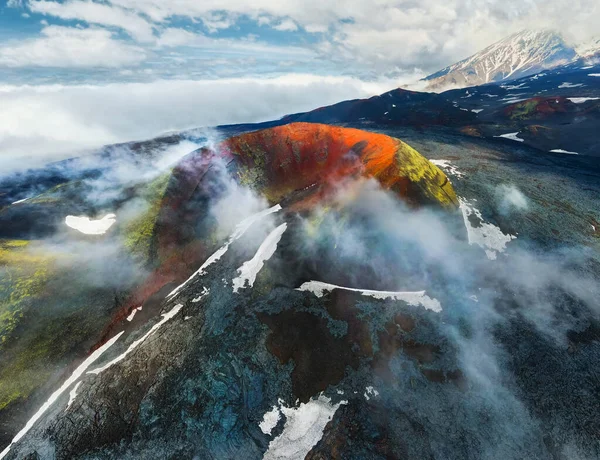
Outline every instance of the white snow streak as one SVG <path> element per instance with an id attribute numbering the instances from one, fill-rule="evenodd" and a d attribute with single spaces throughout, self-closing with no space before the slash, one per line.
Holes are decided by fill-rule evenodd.
<path id="1" fill-rule="evenodd" d="M 575 97 L 573 98 L 566 98 L 569 100 L 574 103 L 579 104 L 583 103 L 587 101 L 594 100 L 600 100 L 600 98 L 598 97 Z"/>
<path id="2" fill-rule="evenodd" d="M 413 292 L 407 291 L 383 291 L 360 289 L 339 286 L 327 283 L 316 281 L 309 281 L 301 285 L 297 290 L 311 292 L 318 297 L 322 297 L 325 291 L 331 291 L 339 289 L 356 292 L 360 293 L 365 296 L 369 296 L 378 299 L 387 299 L 400 300 L 405 302 L 412 306 L 421 306 L 426 309 L 436 312 L 441 312 L 442 308 L 440 303 L 437 299 L 433 299 L 427 296 L 424 291 L 417 291 Z"/>
<path id="3" fill-rule="evenodd" d="M 550 152 L 555 153 L 560 153 L 567 154 L 578 155 L 578 153 L 576 152 L 568 151 L 560 149 L 552 149 L 554 150 L 550 150 Z"/>
<path id="4" fill-rule="evenodd" d="M 131 344 L 125 352 L 103 366 L 87 372 L 89 374 L 98 374 L 111 367 L 121 361 L 133 351 L 150 336 L 154 334 L 160 327 L 176 315 L 180 311 L 183 306 L 182 304 L 178 304 L 168 312 L 162 315 L 162 319 L 157 323 L 142 337 Z"/>
<path id="5" fill-rule="evenodd" d="M 123 333 L 123 331 L 115 336 L 101 347 L 94 351 L 73 373 L 63 384 L 60 388 L 53 393 L 50 397 L 32 417 L 25 426 L 13 439 L 10 445 L 6 447 L 6 449 L 0 453 L 0 459 L 4 458 L 8 453 L 12 445 L 20 440 L 33 426 L 52 405 L 71 385 L 81 377 L 88 367 L 92 364 L 114 344 Z"/>
<path id="6" fill-rule="evenodd" d="M 207 259 L 198 270 L 194 273 L 183 283 L 168 294 L 167 298 L 171 298 L 177 294 L 195 277 L 205 275 L 208 267 L 220 259 L 227 251 L 229 247 L 234 241 L 238 239 L 257 221 L 270 214 L 277 212 L 282 209 L 278 203 L 277 205 L 250 216 L 239 223 L 234 232 L 227 242 Z"/>
<path id="7" fill-rule="evenodd" d="M 559 89 L 568 88 L 572 88 L 584 86 L 584 85 L 580 83 L 578 84 L 574 84 L 569 82 L 565 82 L 558 86 Z"/>
<path id="8" fill-rule="evenodd" d="M 515 133 L 510 133 L 504 134 L 497 136 L 493 136 L 499 138 L 504 138 L 520 142 L 524 142 L 524 139 L 519 138 L 516 136 L 520 133 L 518 132 L 513 132 Z"/>
<path id="9" fill-rule="evenodd" d="M 65 412 L 70 407 L 76 398 L 78 389 L 82 382 L 83 381 L 79 381 L 71 390 L 69 394 L 69 400 L 65 409 Z"/>
<path id="10" fill-rule="evenodd" d="M 263 242 L 252 259 L 246 262 L 238 269 L 239 275 L 232 280 L 233 291 L 237 293 L 248 282 L 249 286 L 252 287 L 255 281 L 257 275 L 264 265 L 264 262 L 270 259 L 276 251 L 278 244 L 287 228 L 287 224 L 285 222 L 270 233 Z"/>

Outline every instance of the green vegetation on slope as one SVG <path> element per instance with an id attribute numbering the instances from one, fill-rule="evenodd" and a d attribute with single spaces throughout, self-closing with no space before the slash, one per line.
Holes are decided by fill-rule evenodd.
<path id="1" fill-rule="evenodd" d="M 140 193 L 141 198 L 143 198 L 147 205 L 146 209 L 125 225 L 124 232 L 124 245 L 131 253 L 145 260 L 149 258 L 154 230 L 156 221 L 161 208 L 162 199 L 164 195 L 172 173 L 169 171 L 150 182 Z"/>

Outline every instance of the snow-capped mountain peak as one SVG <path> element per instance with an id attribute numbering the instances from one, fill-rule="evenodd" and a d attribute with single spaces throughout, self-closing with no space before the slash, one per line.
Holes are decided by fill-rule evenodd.
<path id="1" fill-rule="evenodd" d="M 596 58 L 600 59 L 600 37 L 598 36 L 579 44 L 574 47 L 578 55 L 584 59 Z"/>
<path id="2" fill-rule="evenodd" d="M 517 78 L 533 74 L 541 70 L 567 63 L 576 58 L 577 54 L 574 49 L 566 44 L 560 34 L 551 30 L 525 30 L 507 37 L 491 45 L 479 52 L 457 63 L 447 67 L 425 78 L 429 83 L 429 88 L 434 89 L 452 86 L 472 86 L 491 82 Z"/>

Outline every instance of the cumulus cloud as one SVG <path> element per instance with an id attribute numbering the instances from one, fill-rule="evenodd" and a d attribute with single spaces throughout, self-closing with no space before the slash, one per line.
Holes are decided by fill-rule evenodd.
<path id="1" fill-rule="evenodd" d="M 0 96 L 3 102 L 0 108 L 0 155 L 3 170 L 32 165 L 52 158 L 56 159 L 110 143 L 146 139 L 168 131 L 233 123 L 266 121 L 290 113 L 308 110 L 345 99 L 378 94 L 394 86 L 389 80 L 370 83 L 347 77 L 322 77 L 311 75 L 287 75 L 272 79 L 254 78 L 193 81 L 189 80 L 159 81 L 148 83 L 124 83 L 95 86 L 90 85 L 0 86 Z"/>
<path id="2" fill-rule="evenodd" d="M 286 19 L 273 26 L 274 29 L 281 31 L 295 31 L 299 28 L 298 27 L 295 22 L 289 19 Z"/>
<path id="3" fill-rule="evenodd" d="M 121 8 L 91 1 L 78 0 L 61 3 L 50 1 L 42 0 L 29 2 L 29 9 L 33 12 L 57 17 L 63 19 L 72 19 L 84 21 L 93 24 L 98 24 L 120 28 L 128 32 L 132 37 L 141 42 L 149 42 L 153 41 L 153 32 L 151 24 L 137 14 L 125 10 Z"/>
<path id="4" fill-rule="evenodd" d="M 40 37 L 33 38 L 18 42 L 12 41 L 0 46 L 0 65 L 11 67 L 23 67 L 27 66 L 40 67 L 106 67 L 110 68 L 136 64 L 145 59 L 146 53 L 142 48 L 122 42 L 113 38 L 111 32 L 101 29 L 83 29 L 50 25 L 43 28 Z"/>

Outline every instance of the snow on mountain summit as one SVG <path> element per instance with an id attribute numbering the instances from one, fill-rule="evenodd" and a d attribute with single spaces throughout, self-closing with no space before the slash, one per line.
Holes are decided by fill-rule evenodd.
<path id="1" fill-rule="evenodd" d="M 579 44 L 574 47 L 579 56 L 586 60 L 593 59 L 600 59 L 600 36 L 597 36 L 587 41 Z"/>
<path id="2" fill-rule="evenodd" d="M 577 57 L 576 51 L 571 47 L 567 45 L 559 33 L 549 30 L 525 30 L 507 37 L 491 45 L 474 55 L 445 68 L 425 78 L 430 89 L 441 89 L 449 87 L 464 87 L 517 78 L 533 74 L 545 69 L 568 63 Z"/>

